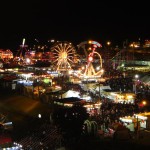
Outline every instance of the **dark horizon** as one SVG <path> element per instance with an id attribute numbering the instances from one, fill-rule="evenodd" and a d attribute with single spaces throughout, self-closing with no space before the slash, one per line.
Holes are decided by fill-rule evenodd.
<path id="1" fill-rule="evenodd" d="M 60 41 L 67 41 L 71 42 L 76 45 L 83 41 L 91 39 L 103 43 L 106 41 L 112 41 L 113 44 L 121 46 L 122 42 L 126 40 L 132 41 L 136 41 L 140 38 L 141 40 L 150 39 L 150 31 L 149 29 L 150 23 L 148 19 L 150 13 L 145 3 L 130 3 L 126 1 L 126 3 L 120 2 L 111 2 L 105 1 L 98 2 L 95 0 L 89 3 L 89 2 L 83 0 L 82 2 L 76 0 L 76 1 L 63 0 L 59 2 L 58 0 L 54 1 L 46 0 L 45 1 L 37 0 L 27 1 L 23 3 L 14 0 L 13 2 L 4 2 L 0 11 L 0 18 L 1 22 L 0 27 L 0 48 L 17 49 L 22 42 L 22 38 L 26 38 L 27 45 L 35 41 L 33 39 L 38 39 L 43 42 L 49 39 L 53 38 Z"/>

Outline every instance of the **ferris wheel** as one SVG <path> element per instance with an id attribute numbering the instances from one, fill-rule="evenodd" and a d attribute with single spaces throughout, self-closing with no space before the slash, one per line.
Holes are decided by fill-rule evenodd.
<path id="1" fill-rule="evenodd" d="M 72 66 L 72 64 L 74 64 L 77 60 L 76 61 L 77 57 L 75 48 L 72 44 L 73 43 L 65 42 L 58 42 L 56 43 L 52 46 L 51 50 L 53 54 L 53 60 L 54 58 L 53 64 L 54 64 L 57 71 L 63 71 L 70 70 Z"/>
<path id="2" fill-rule="evenodd" d="M 86 78 L 94 78 L 101 77 L 102 73 L 103 75 L 102 62 L 102 58 L 100 54 L 96 51 L 96 48 L 100 48 L 102 45 L 99 43 L 95 41 L 85 41 L 81 43 L 78 46 L 78 48 L 82 48 L 84 51 L 84 52 L 86 59 L 86 65 L 82 72 L 81 77 Z M 94 63 L 97 58 L 98 62 L 96 63 Z"/>

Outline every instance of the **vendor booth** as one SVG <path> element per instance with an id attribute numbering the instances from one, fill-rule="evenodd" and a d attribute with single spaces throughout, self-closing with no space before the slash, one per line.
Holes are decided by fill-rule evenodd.
<path id="1" fill-rule="evenodd" d="M 143 113 L 135 114 L 135 117 L 139 120 L 140 124 L 140 127 L 145 129 L 150 130 L 150 112 L 145 112 Z"/>
<path id="2" fill-rule="evenodd" d="M 150 130 L 150 112 L 146 112 L 144 113 L 134 114 L 134 116 L 128 116 L 119 118 L 121 122 L 122 121 L 126 127 L 130 129 L 130 132 L 132 130 L 134 130 L 132 129 L 131 129 L 131 125 L 132 127 L 133 128 L 133 124 L 134 124 L 134 128 L 137 129 L 137 122 L 138 124 L 138 130 L 144 130 L 142 129 Z"/>

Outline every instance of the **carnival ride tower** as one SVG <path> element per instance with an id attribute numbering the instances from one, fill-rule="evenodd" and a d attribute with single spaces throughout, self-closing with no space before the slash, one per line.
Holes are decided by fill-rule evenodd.
<path id="1" fill-rule="evenodd" d="M 25 54 L 26 50 L 27 51 L 26 47 L 27 49 L 28 45 L 25 45 L 25 37 L 22 42 L 22 45 L 20 45 L 19 56 L 19 57 L 23 59 Z"/>
<path id="2" fill-rule="evenodd" d="M 84 52 L 86 59 L 87 62 L 84 70 L 83 73 L 80 74 L 80 77 L 84 79 L 95 79 L 101 77 L 102 73 L 103 73 L 102 64 L 102 58 L 100 54 L 96 51 L 96 48 L 98 48 L 102 47 L 102 45 L 95 41 L 85 41 L 81 43 L 78 46 L 78 48 L 82 48 L 84 51 Z M 96 67 L 95 69 L 94 60 L 95 62 L 95 57 L 98 58 L 98 70 Z M 85 46 L 87 45 L 90 45 L 90 47 Z"/>
<path id="3" fill-rule="evenodd" d="M 15 58 L 14 56 L 14 61 L 19 62 L 17 63 L 22 64 L 24 61 L 24 57 L 25 53 L 27 50 L 28 45 L 25 45 L 25 38 L 23 38 L 22 45 L 20 45 L 20 48 L 16 54 Z"/>

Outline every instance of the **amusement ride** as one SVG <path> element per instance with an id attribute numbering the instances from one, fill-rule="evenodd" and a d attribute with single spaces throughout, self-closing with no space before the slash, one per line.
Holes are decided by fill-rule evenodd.
<path id="1" fill-rule="evenodd" d="M 85 41 L 79 44 L 78 47 L 79 49 L 83 49 L 85 56 L 86 62 L 85 66 L 82 67 L 82 71 L 79 74 L 79 78 L 80 76 L 81 80 L 85 81 L 89 80 L 87 81 L 94 80 L 99 80 L 99 79 L 102 75 L 104 71 L 102 67 L 102 58 L 100 54 L 96 51 L 96 49 L 101 47 L 103 46 L 99 43 L 95 41 L 91 41 L 91 40 L 89 41 Z"/>
<path id="2" fill-rule="evenodd" d="M 23 65 L 25 63 L 24 60 L 25 62 L 24 56 L 27 51 L 28 44 L 27 46 L 25 43 L 25 38 L 23 38 L 22 45 L 20 45 L 20 48 L 16 54 L 17 55 L 13 58 L 13 62 L 15 62 L 19 64 L 19 65 Z"/>
<path id="3" fill-rule="evenodd" d="M 72 65 L 78 61 L 77 58 L 77 56 L 75 48 L 72 43 L 66 42 L 67 41 L 63 42 L 56 42 L 51 48 L 51 50 L 53 54 L 53 64 L 56 71 L 67 71 L 72 70 Z"/>

